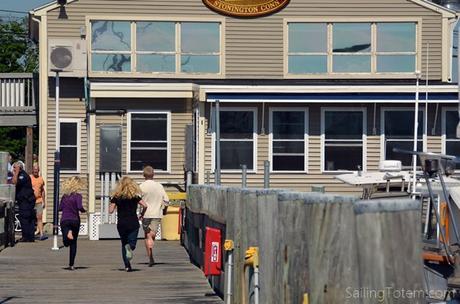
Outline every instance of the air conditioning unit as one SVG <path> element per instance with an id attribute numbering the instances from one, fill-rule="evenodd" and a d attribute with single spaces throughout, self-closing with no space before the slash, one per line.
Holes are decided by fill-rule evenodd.
<path id="1" fill-rule="evenodd" d="M 54 70 L 58 69 L 63 71 L 60 74 L 61 77 L 84 77 L 87 73 L 87 61 L 86 40 L 78 38 L 76 39 L 50 39 L 48 46 L 48 62 L 49 76 L 54 76 L 55 74 Z"/>

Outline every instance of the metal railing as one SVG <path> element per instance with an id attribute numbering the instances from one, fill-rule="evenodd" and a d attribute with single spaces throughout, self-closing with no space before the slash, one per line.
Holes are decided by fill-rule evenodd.
<path id="1" fill-rule="evenodd" d="M 34 75 L 31 73 L 0 73 L 0 112 L 33 112 L 36 110 L 35 91 L 35 86 Z"/>

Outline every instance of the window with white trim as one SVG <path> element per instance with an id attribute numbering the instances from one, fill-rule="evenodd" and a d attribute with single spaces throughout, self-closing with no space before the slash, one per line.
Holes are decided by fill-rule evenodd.
<path id="1" fill-rule="evenodd" d="M 414 110 L 396 109 L 384 109 L 382 112 L 383 117 L 382 124 L 384 147 L 384 160 L 401 160 L 402 166 L 407 168 L 412 165 L 412 155 L 395 152 L 392 150 L 395 148 L 412 151 L 414 143 Z M 417 151 L 423 151 L 423 132 L 424 118 L 423 111 L 419 111 L 418 116 L 418 128 Z"/>
<path id="2" fill-rule="evenodd" d="M 415 73 L 417 53 L 416 43 L 417 23 L 411 22 L 288 22 L 287 73 L 292 75 L 315 74 L 345 74 L 354 73 L 371 74 L 402 73 L 411 74 Z"/>
<path id="3" fill-rule="evenodd" d="M 241 170 L 241 165 L 246 165 L 248 170 L 255 170 L 256 136 L 256 124 L 257 114 L 256 110 L 246 110 L 242 108 L 220 108 L 220 148 L 221 170 Z"/>
<path id="4" fill-rule="evenodd" d="M 351 110 L 341 109 L 334 109 L 322 108 L 322 130 L 323 158 L 322 171 L 354 171 L 359 169 L 364 170 L 364 152 L 365 124 L 366 119 L 364 109 Z"/>
<path id="5" fill-rule="evenodd" d="M 128 139 L 129 147 L 128 151 L 129 155 L 129 171 L 142 171 L 145 166 L 150 165 L 156 170 L 163 171 L 169 171 L 170 125 L 170 112 L 148 112 L 140 113 L 132 112 L 128 114 L 128 122 L 129 126 Z"/>
<path id="6" fill-rule="evenodd" d="M 293 109 L 285 108 L 281 109 L 275 108 L 270 110 L 270 123 L 271 155 L 271 163 L 273 171 L 295 171 L 304 172 L 307 170 L 306 165 L 306 149 L 307 127 L 308 122 L 306 109 Z"/>
<path id="7" fill-rule="evenodd" d="M 221 43 L 221 22 L 203 21 L 195 22 L 162 20 L 154 21 L 125 21 L 91 20 L 91 68 L 93 72 L 123 72 L 146 73 L 177 74 L 221 74 L 221 63 L 222 48 Z"/>
<path id="8" fill-rule="evenodd" d="M 449 155 L 460 157 L 460 139 L 456 135 L 457 126 L 459 122 L 459 115 L 457 110 L 445 110 L 444 115 L 443 135 L 444 141 L 444 149 L 443 153 Z M 456 163 L 456 169 L 460 169 L 460 164 Z"/>
<path id="9" fill-rule="evenodd" d="M 80 121 L 76 120 L 69 120 L 62 119 L 60 122 L 60 167 L 62 171 L 73 172 L 78 172 L 79 170 L 80 133 Z"/>

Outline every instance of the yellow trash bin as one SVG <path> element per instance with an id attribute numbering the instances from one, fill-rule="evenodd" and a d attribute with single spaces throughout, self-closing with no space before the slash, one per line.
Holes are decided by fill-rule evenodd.
<path id="1" fill-rule="evenodd" d="M 161 225 L 161 235 L 162 239 L 169 240 L 180 240 L 180 236 L 178 232 L 179 220 L 179 207 L 169 206 L 167 210 L 167 214 L 162 218 Z"/>

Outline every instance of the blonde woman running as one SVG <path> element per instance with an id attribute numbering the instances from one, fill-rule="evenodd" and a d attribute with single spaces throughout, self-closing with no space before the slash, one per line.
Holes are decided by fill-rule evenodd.
<path id="1" fill-rule="evenodd" d="M 119 182 L 112 196 L 108 212 L 113 213 L 116 208 L 117 210 L 117 229 L 120 237 L 122 248 L 122 256 L 126 272 L 132 272 L 130 261 L 133 257 L 133 252 L 136 246 L 139 229 L 139 220 L 142 220 L 144 214 L 148 206 L 141 200 L 141 191 L 138 185 L 129 177 L 123 177 Z M 142 206 L 141 216 L 138 218 L 136 213 L 138 205 Z"/>
<path id="2" fill-rule="evenodd" d="M 59 211 L 62 211 L 61 221 L 60 223 L 63 239 L 63 243 L 65 247 L 70 247 L 69 256 L 69 270 L 74 270 L 74 265 L 77 249 L 77 242 L 80 226 L 80 217 L 79 212 L 87 212 L 83 207 L 82 196 L 79 192 L 83 188 L 84 184 L 82 180 L 78 177 L 72 177 L 63 182 L 63 195 L 60 202 Z"/>

